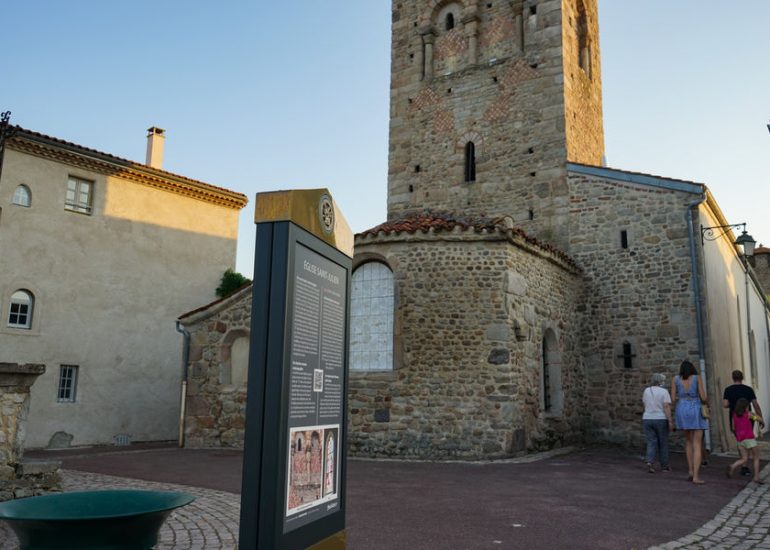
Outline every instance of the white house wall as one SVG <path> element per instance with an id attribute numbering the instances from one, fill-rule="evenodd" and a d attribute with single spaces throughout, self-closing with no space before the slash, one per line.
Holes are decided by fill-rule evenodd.
<path id="1" fill-rule="evenodd" d="M 770 409 L 768 385 L 770 381 L 770 357 L 768 353 L 768 337 L 765 318 L 767 314 L 764 298 L 752 281 L 748 279 L 748 297 L 746 284 L 747 276 L 742 260 L 737 254 L 729 234 L 712 241 L 703 240 L 703 286 L 705 290 L 705 330 L 707 338 L 706 361 L 712 375 L 709 379 L 709 395 L 720 414 L 712 416 L 712 437 L 716 437 L 722 448 L 730 448 L 734 446 L 729 427 L 727 411 L 721 409 L 722 391 L 732 383 L 731 374 L 733 370 L 743 370 L 744 382 L 754 387 L 761 404 Z M 699 209 L 701 227 L 711 227 L 725 224 L 710 209 L 706 204 Z M 749 324 L 754 333 L 756 344 L 755 369 L 751 366 L 749 342 Z M 700 227 L 696 226 L 696 239 L 701 237 Z"/>
<path id="2" fill-rule="evenodd" d="M 111 443 L 115 435 L 126 435 L 134 441 L 175 439 L 177 430 L 179 396 L 181 339 L 173 324 L 178 315 L 212 298 L 224 270 L 234 266 L 239 209 L 206 202 L 122 178 L 119 171 L 110 176 L 7 148 L 0 183 L 0 256 L 3 260 L 0 281 L 0 360 L 22 363 L 44 363 L 48 369 L 32 389 L 27 442 L 28 447 L 45 447 L 58 431 L 72 436 L 71 445 Z M 93 181 L 93 211 L 90 216 L 65 210 L 63 202 L 69 175 Z M 10 295 L 18 289 L 28 289 L 36 298 L 31 331 L 7 327 Z M 76 403 L 57 403 L 58 372 L 62 364 L 79 365 Z M 26 184 L 33 195 L 30 209 L 10 203 L 17 185 Z"/>

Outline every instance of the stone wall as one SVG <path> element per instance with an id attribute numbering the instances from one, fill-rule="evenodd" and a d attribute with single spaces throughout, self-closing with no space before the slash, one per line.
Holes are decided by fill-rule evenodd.
<path id="1" fill-rule="evenodd" d="M 511 216 L 519 227 L 544 240 L 566 247 L 569 201 L 564 164 L 568 155 L 567 137 L 573 140 L 569 147 L 575 159 L 600 165 L 603 154 L 603 142 L 597 18 L 594 0 L 587 2 L 593 15 L 590 28 L 596 46 L 593 50 L 594 79 L 565 78 L 565 67 L 574 72 L 563 58 L 562 47 L 571 55 L 570 43 L 563 44 L 562 0 L 542 0 L 538 2 L 441 2 L 422 0 L 413 2 L 393 1 L 388 212 L 391 219 L 406 211 L 425 208 L 480 214 Z M 476 180 L 466 183 L 464 175 L 465 144 L 471 140 L 476 146 Z M 454 3 L 459 16 L 455 27 L 447 31 L 444 17 Z"/>
<path id="2" fill-rule="evenodd" d="M 691 286 L 691 266 L 689 242 L 685 215 L 688 203 L 700 196 L 691 193 L 575 173 L 569 173 L 571 198 L 570 254 L 585 271 L 587 299 L 582 322 L 584 351 L 592 432 L 599 440 L 631 444 L 640 438 L 641 409 L 640 394 L 653 372 L 664 372 L 670 376 L 676 373 L 682 360 L 688 359 L 697 365 L 698 351 L 694 298 Z M 624 368 L 623 342 L 631 343 L 632 368 Z M 623 248 L 621 230 L 627 234 L 627 248 Z"/>
<path id="3" fill-rule="evenodd" d="M 351 372 L 349 395 L 349 449 L 353 456 L 441 458 L 485 458 L 502 457 L 579 441 L 584 428 L 585 378 L 579 353 L 577 305 L 582 294 L 579 272 L 565 260 L 527 242 L 510 231 L 455 231 L 444 233 L 383 235 L 356 238 L 356 261 L 379 258 L 393 269 L 396 289 L 394 371 L 373 373 Z M 551 415 L 542 411 L 542 341 L 547 330 L 553 331 L 560 352 L 561 374 L 561 411 Z"/>
<path id="4" fill-rule="evenodd" d="M 0 363 L 0 501 L 31 496 L 60 489 L 59 462 L 23 462 L 23 455 L 26 432 L 27 419 L 30 403 L 30 388 L 38 376 L 45 372 L 45 365 L 31 364 Z"/>
<path id="5" fill-rule="evenodd" d="M 190 334 L 189 362 L 185 426 L 185 447 L 230 447 L 239 448 L 243 446 L 246 404 L 246 386 L 244 377 L 233 377 L 233 370 L 238 366 L 233 364 L 233 348 L 249 337 L 251 316 L 251 285 L 224 299 L 183 317 L 181 321 Z"/>
<path id="6" fill-rule="evenodd" d="M 562 0 L 562 35 L 564 72 L 565 124 L 567 143 L 567 155 L 569 161 L 598 166 L 602 166 L 604 159 L 604 144 L 601 73 L 597 0 Z"/>
<path id="7" fill-rule="evenodd" d="M 770 296 L 770 250 L 763 247 L 758 250 L 755 256 L 751 259 L 751 263 L 758 280 L 762 287 L 766 295 Z"/>

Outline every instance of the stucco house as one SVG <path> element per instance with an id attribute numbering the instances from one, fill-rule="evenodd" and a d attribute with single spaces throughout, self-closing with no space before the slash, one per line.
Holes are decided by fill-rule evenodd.
<path id="1" fill-rule="evenodd" d="M 655 371 L 674 376 L 684 358 L 694 362 L 705 376 L 711 403 L 719 403 L 732 369 L 741 368 L 763 404 L 770 409 L 770 359 L 767 300 L 736 240 L 729 225 L 707 185 L 605 166 L 597 0 L 519 0 L 505 3 L 470 0 L 393 1 L 392 5 L 391 99 L 387 221 L 357 235 L 351 289 L 349 444 L 352 455 L 430 458 L 495 458 L 586 441 L 638 444 L 641 437 L 641 392 Z M 197 445 L 238 445 L 244 387 L 227 374 L 233 365 L 231 343 L 248 335 L 248 315 L 234 314 L 250 307 L 247 290 L 181 318 L 191 335 L 187 442 Z M 726 414 L 716 407 L 708 434 L 709 446 L 724 450 L 732 445 Z"/>
<path id="2" fill-rule="evenodd" d="M 123 443 L 137 441 L 177 439 L 181 375 L 179 335 L 174 329 L 177 313 L 211 299 L 225 269 L 234 267 L 239 213 L 248 200 L 242 194 L 162 170 L 164 131 L 155 127 L 149 130 L 146 165 L 29 130 L 5 125 L 0 168 L 0 350 L 0 362 L 46 364 L 46 371 L 32 389 L 27 438 L 27 447 Z"/>

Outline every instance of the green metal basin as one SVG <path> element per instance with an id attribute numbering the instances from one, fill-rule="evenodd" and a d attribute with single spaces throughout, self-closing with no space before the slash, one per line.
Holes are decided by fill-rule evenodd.
<path id="1" fill-rule="evenodd" d="M 0 503 L 0 520 L 7 520 L 19 539 L 21 550 L 86 549 L 116 550 L 148 550 L 156 544 L 159 530 L 172 510 L 191 503 L 196 497 L 185 493 L 136 490 L 106 490 L 55 494 L 9 501 Z"/>

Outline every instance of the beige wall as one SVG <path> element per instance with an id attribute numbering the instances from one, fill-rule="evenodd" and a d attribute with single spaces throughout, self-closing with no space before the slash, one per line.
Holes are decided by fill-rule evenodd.
<path id="1" fill-rule="evenodd" d="M 767 311 L 762 293 L 747 275 L 742 262 L 734 249 L 732 235 L 728 234 L 714 240 L 703 240 L 704 285 L 706 297 L 705 328 L 707 338 L 706 361 L 711 375 L 709 392 L 712 402 L 721 405 L 722 390 L 732 383 L 731 372 L 736 369 L 744 371 L 744 383 L 752 386 L 764 411 L 770 412 L 770 392 L 768 388 L 770 381 L 770 358 L 768 354 Z M 729 428 L 728 413 L 718 408 L 721 413 L 712 420 L 712 439 L 722 449 L 735 447 Z M 705 227 L 721 226 L 725 223 L 705 203 L 699 210 L 700 224 Z M 753 332 L 754 346 L 750 344 L 750 332 Z M 752 346 L 756 353 L 749 351 Z"/>
<path id="2" fill-rule="evenodd" d="M 0 281 L 0 360 L 23 363 L 44 363 L 48 368 L 33 389 L 29 423 L 28 446 L 46 446 L 54 433 L 61 431 L 74 436 L 73 445 L 111 442 L 114 435 L 127 433 L 133 441 L 174 439 L 177 428 L 181 338 L 175 331 L 174 321 L 178 315 L 214 298 L 214 291 L 225 269 L 234 266 L 239 211 L 123 179 L 118 169 L 109 175 L 7 149 L 0 182 L 0 255 L 3 259 Z M 9 296 L 20 287 L 32 291 L 36 300 L 32 330 L 7 328 Z M 71 174 L 94 182 L 93 214 L 85 215 L 64 210 L 66 183 Z M 76 403 L 57 403 L 56 392 L 60 364 L 80 365 Z M 20 183 L 29 186 L 33 198 L 30 209 L 10 204 L 15 189 Z"/>

